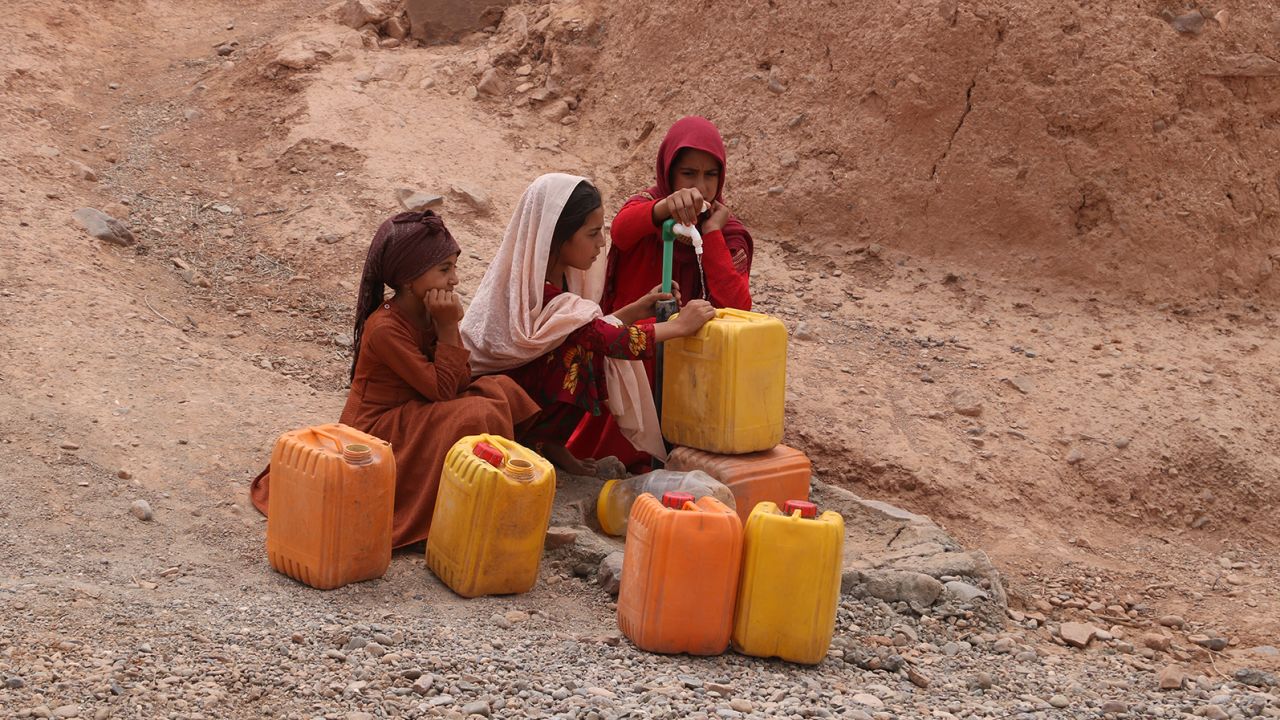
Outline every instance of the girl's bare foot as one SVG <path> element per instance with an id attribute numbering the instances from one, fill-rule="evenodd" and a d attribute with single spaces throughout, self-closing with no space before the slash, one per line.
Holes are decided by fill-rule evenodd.
<path id="1" fill-rule="evenodd" d="M 569 452 L 565 446 L 561 445 L 543 444 L 543 454 L 549 461 L 569 474 L 588 477 L 594 477 L 597 472 L 597 461 L 591 458 L 579 459 Z"/>

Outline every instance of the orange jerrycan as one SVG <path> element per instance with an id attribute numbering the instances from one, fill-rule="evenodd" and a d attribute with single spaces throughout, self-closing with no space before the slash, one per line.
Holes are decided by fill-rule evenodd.
<path id="1" fill-rule="evenodd" d="M 808 500 L 812 470 L 811 462 L 803 452 L 784 445 L 779 445 L 769 450 L 741 455 L 721 455 L 684 447 L 673 449 L 666 464 L 667 470 L 686 471 L 700 470 L 728 487 L 735 497 L 737 512 L 745 524 L 757 504 L 768 500 L 780 506 L 790 499 Z"/>
<path id="2" fill-rule="evenodd" d="M 629 520 L 618 604 L 618 621 L 621 631 L 641 650 L 672 654 L 717 655 L 728 649 L 741 560 L 742 524 L 735 511 L 709 495 L 694 502 L 689 493 L 668 492 L 660 503 L 652 494 L 641 495 L 633 505 Z"/>
<path id="3" fill-rule="evenodd" d="M 470 597 L 528 592 L 536 583 L 555 490 L 555 473 L 550 463 L 532 451 L 502 437 L 487 434 L 464 437 L 453 445 L 446 456 L 426 548 L 426 561 L 431 570 L 459 596 Z"/>
<path id="4" fill-rule="evenodd" d="M 787 339 L 787 332 L 782 322 L 770 316 L 733 309 L 721 309 L 696 334 L 664 343 L 661 428 L 666 439 L 672 443 L 716 453 L 737 454 L 768 450 L 780 442 L 783 435 Z"/>
<path id="5" fill-rule="evenodd" d="M 817 664 L 825 657 L 834 631 L 840 588 L 845 523 L 839 513 L 828 511 L 818 516 L 816 506 L 810 502 L 788 501 L 781 513 L 773 502 L 761 502 L 750 515 L 745 532 L 741 581 L 732 637 L 733 649 L 743 654 L 760 657 L 777 657 L 794 663 Z"/>
<path id="6" fill-rule="evenodd" d="M 266 542 L 269 562 L 274 569 L 315 588 L 331 589 L 355 582 L 382 577 L 391 560 L 395 483 L 395 464 L 390 444 L 347 426 L 335 423 L 285 432 L 275 443 L 271 459 Z"/>

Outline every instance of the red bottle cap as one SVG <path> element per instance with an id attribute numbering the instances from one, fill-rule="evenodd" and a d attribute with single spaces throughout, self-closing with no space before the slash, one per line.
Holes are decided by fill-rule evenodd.
<path id="1" fill-rule="evenodd" d="M 817 508 L 816 504 L 806 501 L 800 500 L 787 500 L 784 504 L 783 512 L 789 516 L 799 509 L 802 518 L 811 519 L 817 517 Z"/>
<path id="2" fill-rule="evenodd" d="M 473 454 L 488 463 L 499 468 L 503 467 L 505 463 L 505 458 L 502 452 L 497 448 L 486 442 L 478 442 L 473 449 Z"/>
<path id="3" fill-rule="evenodd" d="M 662 503 L 665 507 L 679 510 L 683 508 L 685 503 L 694 502 L 694 496 L 686 492 L 665 492 L 662 498 Z"/>

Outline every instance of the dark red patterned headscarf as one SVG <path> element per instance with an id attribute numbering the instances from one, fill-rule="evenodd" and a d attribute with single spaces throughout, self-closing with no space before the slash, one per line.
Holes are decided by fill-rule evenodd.
<path id="1" fill-rule="evenodd" d="M 362 274 L 353 337 L 353 357 L 351 373 L 353 379 L 360 348 L 363 328 L 366 320 L 383 302 L 385 285 L 401 290 L 432 267 L 459 253 L 460 248 L 438 215 L 429 210 L 421 212 L 409 212 L 401 213 L 383 222 L 377 231 L 370 246 Z"/>

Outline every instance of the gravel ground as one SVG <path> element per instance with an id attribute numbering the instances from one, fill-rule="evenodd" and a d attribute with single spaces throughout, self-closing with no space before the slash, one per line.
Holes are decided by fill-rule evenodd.
<path id="1" fill-rule="evenodd" d="M 430 577 L 420 556 L 401 552 L 386 579 L 327 593 L 313 591 L 252 566 L 237 583 L 169 582 L 167 587 L 96 591 L 70 576 L 9 583 L 0 594 L 7 621 L 0 633 L 0 705 L 18 717 L 195 719 L 230 717 L 339 718 L 416 717 L 641 718 L 835 717 L 856 718 L 1089 718 L 1111 713 L 1118 717 L 1280 717 L 1280 697 L 1236 682 L 1202 676 L 1189 678 L 1183 690 L 1159 691 L 1153 674 L 1122 653 L 1075 652 L 1039 642 L 1035 636 L 978 627 L 964 619 L 982 616 L 953 606 L 921 619 L 876 600 L 843 599 L 831 652 L 824 662 L 811 668 L 729 654 L 714 658 L 666 657 L 639 652 L 615 631 L 610 598 L 593 583 L 546 565 L 541 586 L 528 596 L 459 601 Z"/>

